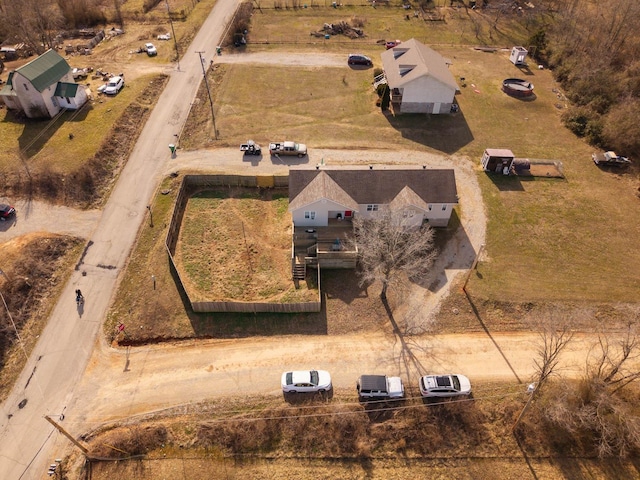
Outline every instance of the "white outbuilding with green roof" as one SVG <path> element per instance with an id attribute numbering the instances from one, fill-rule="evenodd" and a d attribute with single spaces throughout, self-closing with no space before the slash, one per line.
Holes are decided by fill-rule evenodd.
<path id="1" fill-rule="evenodd" d="M 9 109 L 21 111 L 29 118 L 52 118 L 63 108 L 76 109 L 86 102 L 87 96 L 85 89 L 78 87 L 73 78 L 71 66 L 55 50 L 49 50 L 37 58 L 10 73 L 7 82 L 0 91 L 0 97 Z"/>

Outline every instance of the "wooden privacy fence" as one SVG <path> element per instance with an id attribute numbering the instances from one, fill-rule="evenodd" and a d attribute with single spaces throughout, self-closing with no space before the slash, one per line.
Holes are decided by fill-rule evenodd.
<path id="1" fill-rule="evenodd" d="M 194 312 L 202 313 L 209 312 L 284 313 L 319 312 L 321 308 L 320 287 L 320 270 L 317 271 L 318 297 L 315 302 L 304 302 L 282 303 L 226 301 L 192 301 L 188 290 L 185 286 L 174 258 L 177 243 L 186 205 L 193 192 L 208 187 L 232 187 L 267 188 L 288 187 L 288 175 L 280 176 L 273 175 L 257 176 L 227 175 L 186 175 L 183 179 L 177 196 L 167 234 L 165 245 L 169 259 L 170 269 L 180 291 L 187 297 Z"/>

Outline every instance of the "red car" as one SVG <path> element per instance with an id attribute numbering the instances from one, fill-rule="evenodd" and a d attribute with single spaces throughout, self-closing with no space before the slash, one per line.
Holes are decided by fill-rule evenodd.
<path id="1" fill-rule="evenodd" d="M 15 212 L 16 212 L 14 207 L 6 204 L 0 204 L 0 221 L 4 221 L 8 220 L 14 216 L 15 216 Z"/>
<path id="2" fill-rule="evenodd" d="M 400 40 L 396 40 L 394 41 L 387 41 L 385 44 L 385 46 L 387 50 L 395 47 L 399 45 L 401 42 Z"/>

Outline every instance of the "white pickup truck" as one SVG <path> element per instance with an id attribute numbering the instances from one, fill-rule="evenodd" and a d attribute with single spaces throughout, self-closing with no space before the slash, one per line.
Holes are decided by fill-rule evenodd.
<path id="1" fill-rule="evenodd" d="M 291 141 L 285 141 L 283 142 L 273 142 L 269 144 L 269 151 L 271 155 L 284 155 L 291 156 L 296 155 L 300 157 L 307 155 L 307 146 L 304 144 Z"/>

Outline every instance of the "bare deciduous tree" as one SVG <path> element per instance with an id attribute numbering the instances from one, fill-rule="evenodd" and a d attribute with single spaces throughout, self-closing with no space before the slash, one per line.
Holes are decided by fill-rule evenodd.
<path id="1" fill-rule="evenodd" d="M 640 338 L 633 324 L 630 325 L 624 335 L 614 342 L 605 336 L 601 336 L 588 358 L 585 378 L 577 385 L 566 383 L 556 393 L 554 400 L 544 413 L 550 420 L 570 432 L 589 433 L 593 438 L 594 446 L 599 456 L 626 456 L 640 448 L 640 418 L 635 413 L 635 402 L 636 394 L 626 395 L 624 389 L 640 377 L 638 362 L 640 355 Z"/>
<path id="2" fill-rule="evenodd" d="M 353 220 L 355 239 L 359 253 L 361 284 L 378 281 L 382 283 L 381 298 L 385 300 L 388 287 L 397 282 L 403 274 L 411 280 L 420 280 L 427 277 L 436 256 L 433 244 L 433 232 L 430 226 L 426 225 L 416 226 L 411 224 L 412 217 L 405 217 L 402 212 L 387 210 L 379 213 L 377 217 L 369 219 L 357 218 Z"/>
<path id="3" fill-rule="evenodd" d="M 543 319 L 537 322 L 540 326 L 540 343 L 537 349 L 537 357 L 533 359 L 536 369 L 536 375 L 533 384 L 534 388 L 530 393 L 529 399 L 520 413 L 515 422 L 513 428 L 515 430 L 544 385 L 555 372 L 559 362 L 560 355 L 573 338 L 573 333 L 569 327 L 569 322 L 565 319 L 558 319 L 552 314 L 546 314 Z"/>

